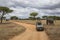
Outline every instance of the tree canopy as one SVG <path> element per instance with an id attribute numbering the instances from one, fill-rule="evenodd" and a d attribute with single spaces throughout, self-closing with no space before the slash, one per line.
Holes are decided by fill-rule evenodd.
<path id="1" fill-rule="evenodd" d="M 39 14 L 37 12 L 33 12 L 29 15 L 32 16 L 37 16 Z"/>
<path id="2" fill-rule="evenodd" d="M 0 13 L 1 11 L 6 13 L 10 13 L 14 10 L 12 10 L 7 7 L 0 7 Z"/>
<path id="3" fill-rule="evenodd" d="M 0 6 L 0 12 L 3 12 L 1 16 L 1 22 L 2 24 L 3 17 L 5 14 L 13 12 L 14 11 L 7 7 Z"/>
<path id="4" fill-rule="evenodd" d="M 44 19 L 48 17 L 49 16 L 42 16 L 43 19 L 44 17 Z"/>
<path id="5" fill-rule="evenodd" d="M 34 19 L 36 19 L 36 16 L 39 14 L 37 12 L 34 12 L 30 13 L 30 16 Z"/>
<path id="6" fill-rule="evenodd" d="M 17 16 L 13 16 L 9 19 L 13 20 L 17 20 L 19 18 Z"/>

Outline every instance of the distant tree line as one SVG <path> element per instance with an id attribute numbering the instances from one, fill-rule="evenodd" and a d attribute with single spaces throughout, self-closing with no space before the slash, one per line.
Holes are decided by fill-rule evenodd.
<path id="1" fill-rule="evenodd" d="M 60 20 L 60 16 L 42 16 L 43 19 L 50 18 L 54 19 L 55 20 Z"/>

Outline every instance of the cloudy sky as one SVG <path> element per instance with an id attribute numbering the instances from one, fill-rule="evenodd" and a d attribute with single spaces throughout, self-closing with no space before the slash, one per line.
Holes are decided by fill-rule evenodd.
<path id="1" fill-rule="evenodd" d="M 14 10 L 15 11 L 10 14 L 5 16 L 11 17 L 9 16 L 17 16 L 22 18 L 26 18 L 30 16 L 28 15 L 32 12 L 38 12 L 40 14 L 38 15 L 39 17 L 45 15 L 50 15 L 55 16 L 53 15 L 60 16 L 60 0 L 0 0 L 0 6 L 4 6 L 9 7 L 9 8 Z"/>

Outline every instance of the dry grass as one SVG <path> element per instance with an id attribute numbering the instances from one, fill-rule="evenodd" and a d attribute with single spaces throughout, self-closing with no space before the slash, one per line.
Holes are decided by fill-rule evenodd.
<path id="1" fill-rule="evenodd" d="M 41 20 L 41 21 L 46 29 L 46 33 L 47 33 L 51 40 L 60 40 L 60 20 L 56 20 L 55 25 L 46 25 L 46 21 L 45 20 Z M 35 24 L 37 22 L 34 20 L 19 20 L 21 21 L 17 20 L 18 22 L 22 22 L 31 24 Z"/>
<path id="2" fill-rule="evenodd" d="M 0 24 L 0 40 L 7 40 L 13 37 L 14 36 L 15 36 L 25 31 L 25 28 L 22 26 L 16 24 L 10 23 L 2 23 L 4 24 Z"/>
<path id="3" fill-rule="evenodd" d="M 36 22 L 36 20 L 15 20 L 18 22 L 26 23 L 31 24 L 35 24 Z"/>
<path id="4" fill-rule="evenodd" d="M 51 40 L 60 40 L 60 21 L 58 19 L 55 23 L 55 25 L 45 25 L 46 31 L 46 32 L 49 36 Z"/>

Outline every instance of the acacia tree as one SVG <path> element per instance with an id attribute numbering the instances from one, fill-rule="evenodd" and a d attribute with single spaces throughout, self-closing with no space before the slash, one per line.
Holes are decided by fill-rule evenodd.
<path id="1" fill-rule="evenodd" d="M 42 16 L 42 18 L 46 19 L 48 16 Z"/>
<path id="2" fill-rule="evenodd" d="M 31 16 L 35 19 L 38 14 L 37 12 L 33 12 L 29 14 L 31 15 L 29 16 Z"/>
<path id="3" fill-rule="evenodd" d="M 13 16 L 9 19 L 13 20 L 17 20 L 19 18 L 17 16 Z"/>
<path id="4" fill-rule="evenodd" d="M 2 12 L 1 17 L 1 24 L 3 20 L 3 16 L 7 14 L 8 13 L 10 13 L 14 11 L 12 10 L 7 7 L 0 7 L 0 12 Z"/>

